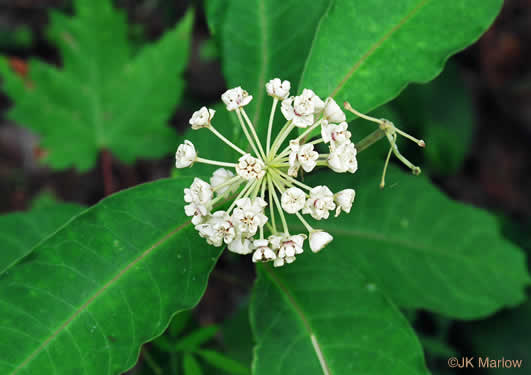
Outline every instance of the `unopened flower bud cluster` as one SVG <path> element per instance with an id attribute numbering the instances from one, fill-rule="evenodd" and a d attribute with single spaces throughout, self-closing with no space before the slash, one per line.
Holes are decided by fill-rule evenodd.
<path id="1" fill-rule="evenodd" d="M 228 90 L 221 97 L 228 111 L 235 111 L 249 144 L 249 150 L 243 150 L 219 133 L 213 125 L 215 110 L 204 107 L 194 113 L 189 122 L 193 129 L 208 129 L 228 146 L 240 153 L 239 159 L 227 162 L 201 158 L 192 143 L 186 140 L 178 148 L 176 154 L 176 168 L 191 167 L 196 161 L 222 167 L 214 171 L 208 182 L 196 177 L 191 186 L 184 191 L 185 213 L 190 216 L 200 236 L 213 246 L 226 246 L 230 251 L 240 254 L 252 254 L 252 262 L 272 262 L 277 267 L 293 262 L 304 250 L 306 239 L 312 252 L 318 252 L 333 240 L 332 235 L 309 224 L 307 219 L 326 220 L 332 215 L 337 216 L 342 212 L 349 213 L 355 197 L 355 190 L 349 189 L 334 192 L 326 185 L 308 186 L 299 179 L 301 175 L 312 171 L 317 167 L 327 167 L 338 173 L 353 173 L 357 171 L 356 147 L 352 142 L 345 114 L 331 97 L 323 101 L 311 89 L 304 89 L 299 96 L 290 96 L 291 83 L 275 78 L 266 84 L 267 94 L 273 98 L 266 139 L 259 139 L 254 126 L 244 109 L 252 100 L 252 96 L 240 87 Z M 280 101 L 280 111 L 287 122 L 278 132 L 275 139 L 271 140 L 275 111 Z M 295 216 L 306 230 L 302 233 L 289 228 L 288 215 Z M 215 210 L 219 203 L 231 204 L 227 210 Z M 318 153 L 317 144 L 322 144 L 327 153 Z M 310 141 L 310 135 L 320 132 L 320 137 Z"/>

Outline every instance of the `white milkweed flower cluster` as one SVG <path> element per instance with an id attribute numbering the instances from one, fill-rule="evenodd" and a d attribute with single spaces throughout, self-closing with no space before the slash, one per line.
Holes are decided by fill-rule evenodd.
<path id="1" fill-rule="evenodd" d="M 312 252 L 318 252 L 333 240 L 332 235 L 321 229 L 312 227 L 303 215 L 309 216 L 315 220 L 328 219 L 331 211 L 337 217 L 342 212 L 349 213 L 355 197 L 355 189 L 346 189 L 335 193 L 326 185 L 308 186 L 297 178 L 304 172 L 311 172 L 317 167 L 327 167 L 338 173 L 355 173 L 358 167 L 356 146 L 352 142 L 345 114 L 331 97 L 324 101 L 309 89 L 304 89 L 299 96 L 290 96 L 291 83 L 276 78 L 265 84 L 267 94 L 273 98 L 266 140 L 261 142 L 244 108 L 254 98 L 240 87 L 228 90 L 221 97 L 228 111 L 235 112 L 249 144 L 249 151 L 243 150 L 222 135 L 213 125 L 214 110 L 203 107 L 194 113 L 189 122 L 193 130 L 206 128 L 241 155 L 236 162 L 217 161 L 201 158 L 192 143 L 187 140 L 177 148 L 176 156 L 176 168 L 187 168 L 198 162 L 219 166 L 208 182 L 196 177 L 191 186 L 184 190 L 185 212 L 191 219 L 200 236 L 213 246 L 226 246 L 230 251 L 240 254 L 252 254 L 252 262 L 273 262 L 275 268 L 293 262 L 303 251 L 306 238 Z M 278 132 L 276 138 L 271 142 L 275 113 L 279 102 L 286 123 Z M 294 233 L 288 226 L 287 215 L 294 215 L 306 229 L 305 233 Z M 215 211 L 215 205 L 227 201 L 234 197 L 228 209 Z M 320 130 L 320 138 L 309 141 L 308 136 Z M 316 146 L 321 143 L 328 152 L 319 153 Z M 290 135 L 295 128 L 305 129 L 298 132 L 289 139 Z"/>

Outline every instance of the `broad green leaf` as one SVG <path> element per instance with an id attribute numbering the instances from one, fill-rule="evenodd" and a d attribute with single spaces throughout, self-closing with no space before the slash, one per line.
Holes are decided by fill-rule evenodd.
<path id="1" fill-rule="evenodd" d="M 299 86 L 313 88 L 318 95 L 335 97 L 338 102 L 348 101 L 361 112 L 368 112 L 396 96 L 410 82 L 428 82 L 440 73 L 447 58 L 475 41 L 492 22 L 501 8 L 503 0 L 455 0 L 449 1 L 427 0 L 357 0 L 336 0 L 320 24 Z"/>
<path id="2" fill-rule="evenodd" d="M 502 237 L 495 217 L 481 210 L 451 200 L 439 191 L 425 178 L 406 174 L 393 167 L 388 170 L 387 187 L 383 190 L 378 187 L 381 164 L 365 163 L 353 177 L 334 174 L 318 175 L 319 181 L 324 180 L 337 191 L 344 187 L 356 188 L 356 199 L 349 215 L 342 214 L 339 218 L 316 223 L 317 227 L 330 231 L 335 239 L 322 253 L 341 253 L 341 259 L 360 271 L 389 295 L 395 303 L 404 308 L 423 308 L 451 317 L 468 319 L 486 316 L 505 306 L 515 306 L 525 299 L 524 290 L 530 281 L 524 255 L 520 250 Z"/>
<path id="3" fill-rule="evenodd" d="M 0 252 L 0 276 L 24 257 L 31 253 L 32 249 L 40 242 L 47 237 L 52 234 L 70 219 L 83 210 L 83 207 L 75 204 L 55 204 L 44 208 L 36 209 L 26 212 L 21 212 L 6 214 L 0 216 L 0 238 L 3 244 L 2 252 Z"/>
<path id="4" fill-rule="evenodd" d="M 245 109 L 258 130 L 259 134 L 265 135 L 272 99 L 266 95 L 265 85 L 269 80 L 277 77 L 290 80 L 295 87 L 303 68 L 305 59 L 308 54 L 320 18 L 329 4 L 331 0 L 317 0 L 308 2 L 289 0 L 232 0 L 227 3 L 220 33 L 222 40 L 222 67 L 229 87 L 243 86 L 253 97 L 253 101 Z M 278 110 L 277 121 L 282 116 Z"/>
<path id="5" fill-rule="evenodd" d="M 201 345 L 213 338 L 219 330 L 219 326 L 215 325 L 208 325 L 210 326 L 201 327 L 186 336 L 182 338 L 177 342 L 175 346 L 176 350 L 195 350 Z"/>
<path id="6" fill-rule="evenodd" d="M 121 161 L 129 163 L 138 158 L 157 158 L 174 150 L 176 134 L 167 126 L 167 122 L 180 98 L 184 87 L 182 73 L 187 64 L 190 32 L 193 16 L 191 10 L 178 25 L 167 33 L 157 42 L 145 48 L 138 55 L 133 56 L 131 44 L 127 38 L 128 27 L 124 14 L 113 8 L 110 0 L 75 0 L 75 16 L 68 17 L 60 13 L 52 13 L 50 33 L 52 39 L 58 45 L 62 60 L 62 69 L 35 60 L 29 61 L 29 79 L 25 82 L 11 71 L 5 60 L 0 60 L 0 73 L 4 82 L 3 89 L 14 102 L 14 106 L 9 113 L 9 117 L 20 125 L 30 128 L 41 136 L 41 144 L 48 154 L 43 160 L 55 169 L 74 167 L 82 171 L 93 167 L 102 149 L 108 149 Z"/>
<path id="7" fill-rule="evenodd" d="M 220 353 L 212 350 L 200 350 L 196 352 L 204 361 L 215 367 L 219 369 L 227 372 L 233 375 L 250 375 L 250 369 L 249 369 L 239 362 Z"/>
<path id="8" fill-rule="evenodd" d="M 485 320 L 460 325 L 459 329 L 467 340 L 468 346 L 472 352 L 469 354 L 498 360 L 503 358 L 523 361 L 523 368 L 528 368 L 531 361 L 531 318 L 531 300 L 528 292 L 528 301 L 514 309 L 502 311 L 493 317 Z M 504 230 L 507 237 L 520 246 L 528 254 L 528 261 L 531 265 L 531 234 L 528 221 L 524 220 L 522 222 L 514 223 L 506 222 Z M 489 368 L 486 373 L 491 375 L 496 374 L 505 375 L 511 370 L 505 368 Z"/>
<path id="9" fill-rule="evenodd" d="M 183 360 L 183 367 L 184 375 L 201 375 L 202 373 L 201 368 L 199 364 L 193 355 L 189 353 L 185 353 Z"/>
<path id="10" fill-rule="evenodd" d="M 141 344 L 151 340 L 165 330 L 171 318 L 177 311 L 193 307 L 204 292 L 208 275 L 220 253 L 220 249 L 206 245 L 183 214 L 182 188 L 190 185 L 192 178 L 175 178 L 142 185 L 113 195 L 78 216 L 35 248 L 32 254 L 0 278 L 0 350 L 0 374 L 120 374 L 136 362 Z"/>
<path id="11" fill-rule="evenodd" d="M 257 343 L 253 365 L 253 375 L 323 374 L 328 375 L 352 374 L 377 375 L 385 374 L 400 375 L 428 374 L 424 362 L 422 349 L 407 321 L 393 304 L 388 300 L 374 283 L 362 276 L 344 256 L 339 247 L 329 248 L 322 253 L 302 256 L 294 263 L 280 269 L 273 269 L 268 265 L 258 268 L 258 278 L 254 287 L 251 305 L 251 324 Z"/>
<path id="12" fill-rule="evenodd" d="M 474 123 L 473 108 L 471 98 L 465 87 L 456 65 L 448 64 L 441 75 L 427 85 L 411 85 L 391 104 L 394 108 L 398 108 L 403 118 L 408 119 L 402 124 L 396 124 L 411 131 L 415 136 L 424 140 L 428 146 L 424 149 L 419 149 L 415 144 L 410 143 L 418 153 L 421 152 L 425 159 L 425 163 L 430 172 L 441 174 L 455 173 L 462 165 L 471 142 Z"/>
<path id="13" fill-rule="evenodd" d="M 522 368 L 528 368 L 531 360 L 531 322 L 530 318 L 531 314 L 531 301 L 527 301 L 526 303 L 515 309 L 508 311 L 504 311 L 492 318 L 484 321 L 475 322 L 460 327 L 467 340 L 471 349 L 470 356 L 482 357 L 496 360 L 504 358 L 510 360 L 519 360 L 523 361 Z M 486 374 L 498 374 L 503 375 L 509 373 L 512 369 L 502 368 L 492 368 L 487 370 Z"/>

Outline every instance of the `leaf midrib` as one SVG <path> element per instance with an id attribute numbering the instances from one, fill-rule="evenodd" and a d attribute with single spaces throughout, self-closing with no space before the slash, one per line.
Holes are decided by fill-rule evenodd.
<path id="1" fill-rule="evenodd" d="M 169 240 L 183 229 L 190 225 L 191 221 L 187 221 L 165 235 L 132 261 L 129 263 L 109 281 L 104 286 L 99 289 L 79 308 L 55 331 L 45 339 L 43 343 L 36 348 L 26 359 L 15 368 L 11 375 L 15 375 L 35 358 L 39 354 L 60 334 L 82 313 L 99 297 L 125 275 L 129 270 L 151 254 L 155 250 Z"/>
<path id="2" fill-rule="evenodd" d="M 332 92 L 329 96 L 334 97 L 339 93 L 354 74 L 387 40 L 405 24 L 415 16 L 430 0 L 421 0 L 418 5 L 413 8 L 406 16 L 402 18 L 398 24 L 397 24 L 381 38 L 373 44 L 361 58 L 353 64 L 352 68 L 348 72 L 338 85 Z"/>
<path id="3" fill-rule="evenodd" d="M 262 268 L 268 276 L 274 285 L 276 285 L 284 294 L 296 315 L 300 318 L 307 332 L 312 343 L 312 347 L 320 364 L 324 375 L 330 375 L 329 366 L 323 353 L 321 347 L 305 313 L 293 295 L 291 294 L 286 285 L 270 267 L 268 264 L 264 264 Z M 321 355 L 321 357 L 316 350 L 316 345 Z M 320 357 L 323 359 L 321 362 Z"/>

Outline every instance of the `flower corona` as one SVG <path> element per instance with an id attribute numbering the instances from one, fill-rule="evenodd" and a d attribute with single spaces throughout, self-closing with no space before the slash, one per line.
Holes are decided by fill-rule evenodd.
<path id="1" fill-rule="evenodd" d="M 277 267 L 294 262 L 297 256 L 303 253 L 304 243 L 307 238 L 312 252 L 320 251 L 333 240 L 333 235 L 321 229 L 315 229 L 303 215 L 307 215 L 315 220 L 327 220 L 332 212 L 336 217 L 342 212 L 349 214 L 355 197 L 355 189 L 346 189 L 335 193 L 326 185 L 308 186 L 300 180 L 300 176 L 319 167 L 327 167 L 338 173 L 355 173 L 358 167 L 356 146 L 352 141 L 345 114 L 331 97 L 324 101 L 309 89 L 304 89 L 300 96 L 290 96 L 291 83 L 275 78 L 266 84 L 266 92 L 273 100 L 265 142 L 259 138 L 255 128 L 244 109 L 254 98 L 240 87 L 228 90 L 221 97 L 228 111 L 235 111 L 249 146 L 247 151 L 240 148 L 216 130 L 213 124 L 215 110 L 203 107 L 194 113 L 189 122 L 193 130 L 207 129 L 242 156 L 232 162 L 218 161 L 201 158 L 199 152 L 188 139 L 178 147 L 176 154 L 176 168 L 190 167 L 197 162 L 222 167 L 214 171 L 209 183 L 198 178 L 184 191 L 185 213 L 190 216 L 200 236 L 213 246 L 226 246 L 231 251 L 242 255 L 252 254 L 252 262 L 271 262 Z M 282 113 L 286 121 L 271 143 L 275 113 L 279 100 Z M 386 123 L 380 127 L 391 143 L 391 150 L 397 150 L 394 141 L 399 130 Z M 287 215 L 293 215 L 307 234 L 294 232 L 288 224 Z M 221 203 L 231 204 L 226 210 L 215 210 L 215 206 Z M 289 139 L 295 128 L 302 129 Z M 314 134 L 320 134 L 317 139 L 310 140 Z M 350 105 L 344 107 L 352 112 Z"/>

